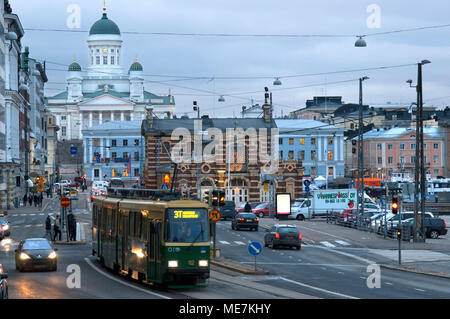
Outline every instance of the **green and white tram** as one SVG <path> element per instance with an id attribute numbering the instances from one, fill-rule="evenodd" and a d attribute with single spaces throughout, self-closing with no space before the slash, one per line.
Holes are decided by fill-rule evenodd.
<path id="1" fill-rule="evenodd" d="M 108 195 L 104 197 L 96 197 L 93 201 L 93 254 L 97 256 L 101 264 L 117 273 L 123 273 L 138 280 L 154 283 L 173 288 L 205 286 L 210 273 L 210 248 L 208 206 L 200 201 L 190 200 L 174 199 L 173 193 L 147 190 L 108 189 Z"/>

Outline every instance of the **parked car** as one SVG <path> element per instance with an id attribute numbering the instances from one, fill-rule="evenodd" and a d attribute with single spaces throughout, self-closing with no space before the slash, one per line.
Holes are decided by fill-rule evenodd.
<path id="1" fill-rule="evenodd" d="M 377 228 L 377 232 L 382 232 L 386 226 L 386 229 L 390 229 L 397 226 L 399 223 L 400 218 L 400 214 L 392 214 L 392 213 L 386 216 L 386 225 L 385 224 L 384 218 L 381 218 L 379 227 Z M 402 222 L 407 219 L 414 218 L 414 212 L 408 211 L 407 212 L 403 212 L 401 215 L 402 219 Z M 432 218 L 434 218 L 434 216 L 431 212 L 426 212 L 425 215 L 425 219 Z M 421 212 L 418 213 L 421 214 Z"/>
<path id="2" fill-rule="evenodd" d="M 0 299 L 8 299 L 8 281 L 7 283 L 8 274 L 4 272 L 4 270 L 2 264 L 0 264 Z"/>
<path id="3" fill-rule="evenodd" d="M 309 202 L 308 199 L 307 199 L 300 198 L 295 200 L 294 204 L 291 205 L 291 214 L 287 217 L 290 219 L 303 220 L 307 218 L 309 219 L 312 218 L 312 210 L 306 209 L 301 209 L 309 206 Z"/>
<path id="4" fill-rule="evenodd" d="M 221 218 L 225 219 L 225 220 L 229 218 L 232 219 L 235 215 L 236 211 L 235 206 L 235 202 L 233 201 L 224 201 L 224 206 L 221 206 L 220 209 L 221 214 Z"/>
<path id="5" fill-rule="evenodd" d="M 245 206 L 247 203 L 245 202 L 241 204 L 240 204 L 238 208 L 236 208 L 236 213 L 239 213 L 244 212 Z M 250 203 L 251 209 L 252 209 L 259 205 L 260 204 L 262 203 L 260 202 L 252 202 Z"/>
<path id="6" fill-rule="evenodd" d="M 264 203 L 261 203 L 254 208 L 252 209 L 252 213 L 261 218 L 262 218 L 265 216 L 269 216 L 269 208 L 273 208 L 273 205 L 266 202 L 262 202 Z"/>
<path id="7" fill-rule="evenodd" d="M 253 230 L 258 231 L 258 226 L 259 220 L 255 214 L 246 212 L 242 212 L 244 213 L 239 213 L 234 216 L 232 220 L 231 226 L 232 230 L 239 230 L 242 228 L 249 228 L 250 230 L 255 229 Z"/>
<path id="8" fill-rule="evenodd" d="M 92 185 L 92 189 L 94 190 L 101 189 L 107 190 L 106 189 L 108 186 L 108 182 L 106 181 L 94 181 Z"/>
<path id="9" fill-rule="evenodd" d="M 438 237 L 442 235 L 446 235 L 448 231 L 446 228 L 446 224 L 444 219 L 433 217 L 427 217 L 429 218 L 425 218 L 425 234 L 428 238 L 437 239 Z M 414 218 L 410 218 L 403 221 L 401 222 L 404 224 L 409 224 L 410 226 L 410 233 L 413 237 Z M 395 225 L 395 229 L 398 229 L 398 223 L 396 227 Z"/>
<path id="10" fill-rule="evenodd" d="M 10 236 L 10 226 L 4 213 L 0 213 L 0 227 L 2 231 L 2 238 Z"/>
<path id="11" fill-rule="evenodd" d="M 57 249 L 52 247 L 50 243 L 47 239 L 43 238 L 31 238 L 20 241 L 18 247 L 15 251 L 15 256 L 16 270 L 22 271 L 30 269 L 46 268 L 51 271 L 57 271 Z"/>
<path id="12" fill-rule="evenodd" d="M 299 231 L 295 225 L 288 225 L 275 224 L 271 228 L 266 230 L 266 233 L 264 237 L 264 241 L 265 247 L 271 246 L 273 249 L 279 246 L 285 246 L 294 247 L 298 250 L 302 249 L 301 248 L 302 240 L 302 236 Z"/>

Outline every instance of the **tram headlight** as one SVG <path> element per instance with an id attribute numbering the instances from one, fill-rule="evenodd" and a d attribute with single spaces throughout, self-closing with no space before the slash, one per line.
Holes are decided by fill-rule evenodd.
<path id="1" fill-rule="evenodd" d="M 208 260 L 199 260 L 198 263 L 199 267 L 208 267 Z"/>
<path id="2" fill-rule="evenodd" d="M 168 267 L 171 268 L 177 268 L 178 266 L 178 261 L 176 260 L 172 260 L 168 261 Z"/>

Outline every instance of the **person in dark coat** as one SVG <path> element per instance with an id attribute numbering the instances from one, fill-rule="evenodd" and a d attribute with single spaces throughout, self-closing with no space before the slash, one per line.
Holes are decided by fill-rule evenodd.
<path id="1" fill-rule="evenodd" d="M 37 207 L 39 198 L 38 197 L 36 193 L 33 198 L 33 199 L 35 206 L 36 207 Z"/>
<path id="2" fill-rule="evenodd" d="M 26 205 L 28 198 L 27 194 L 25 194 L 23 198 L 24 207 L 26 207 Z"/>
<path id="3" fill-rule="evenodd" d="M 52 227 L 51 219 L 49 215 L 48 214 L 45 222 L 45 226 L 46 234 L 45 232 L 44 238 L 47 238 L 47 234 L 49 236 L 50 240 L 52 240 L 52 236 L 51 225 Z"/>
<path id="4" fill-rule="evenodd" d="M 244 211 L 247 212 L 252 212 L 252 210 L 251 206 L 249 202 L 247 202 L 244 208 Z"/>
<path id="5" fill-rule="evenodd" d="M 77 223 L 76 218 L 73 214 L 73 221 L 71 231 L 71 241 L 76 241 L 76 235 Z"/>
<path id="6" fill-rule="evenodd" d="M 40 192 L 39 199 L 39 206 L 42 207 L 44 197 L 43 196 L 43 192 Z"/>
<path id="7" fill-rule="evenodd" d="M 54 228 L 53 241 L 55 241 L 58 236 L 59 240 L 60 242 L 62 234 L 60 228 L 61 223 L 60 222 L 60 217 L 61 216 L 57 215 L 54 223 L 53 230 Z"/>
<path id="8" fill-rule="evenodd" d="M 32 207 L 33 201 L 33 197 L 30 193 L 29 198 L 29 206 Z"/>
<path id="9" fill-rule="evenodd" d="M 75 220 L 75 218 L 72 212 L 73 211 L 69 211 L 68 215 L 67 216 L 67 222 L 69 234 L 69 239 L 71 242 L 73 237 L 74 237 L 72 233 L 73 233 L 74 224 Z"/>

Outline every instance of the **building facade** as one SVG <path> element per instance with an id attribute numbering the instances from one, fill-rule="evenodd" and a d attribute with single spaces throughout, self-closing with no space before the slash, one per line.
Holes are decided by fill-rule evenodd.
<path id="1" fill-rule="evenodd" d="M 141 131 L 142 121 L 113 121 L 109 122 L 83 130 L 84 160 L 83 168 L 87 181 L 95 181 L 108 180 L 111 178 L 121 178 L 129 186 L 138 179 L 140 180 L 142 175 L 145 156 L 144 150 L 145 146 L 144 139 L 141 135 Z"/>
<path id="2" fill-rule="evenodd" d="M 344 177 L 344 129 L 321 122 L 312 120 L 298 120 L 284 119 L 275 121 L 280 133 L 279 138 L 279 143 L 280 159 L 283 161 L 298 161 L 302 163 L 304 171 L 302 175 L 314 178 L 320 176 L 326 177 L 329 181 L 339 178 Z"/>
<path id="3" fill-rule="evenodd" d="M 150 108 L 148 118 L 143 122 L 142 131 L 145 141 L 146 162 L 144 168 L 145 188 L 162 189 L 166 175 L 172 176 L 174 166 L 169 157 L 176 158 L 176 155 L 186 156 L 178 165 L 178 171 L 177 178 L 174 184 L 175 189 L 188 189 L 196 196 L 204 198 L 205 192 L 212 188 L 217 179 L 217 186 L 225 190 L 227 199 L 234 201 L 237 205 L 248 201 L 252 202 L 269 201 L 269 193 L 263 185 L 268 179 L 265 174 L 271 157 L 274 170 L 271 176 L 275 178 L 274 185 L 276 192 L 290 192 L 292 199 L 302 196 L 302 161 L 287 161 L 282 163 L 278 163 L 278 134 L 274 135 L 272 129 L 276 129 L 276 122 L 270 118 L 267 108 L 262 118 L 209 118 L 205 116 L 200 120 L 192 119 L 161 119 L 153 118 Z M 192 148 L 180 150 L 176 148 L 179 142 L 186 139 L 194 142 Z M 234 132 L 243 138 L 240 149 L 233 141 L 237 141 Z M 224 143 L 210 144 L 221 136 Z M 178 134 L 173 135 L 177 129 L 184 133 L 182 137 Z M 247 134 L 253 136 L 256 131 L 257 139 L 250 138 Z M 186 147 L 192 143 L 186 141 Z M 216 145 L 212 151 L 211 145 Z M 260 156 L 265 153 L 267 157 Z"/>
<path id="4" fill-rule="evenodd" d="M 144 85 L 144 75 L 142 66 L 136 59 L 125 73 L 124 69 L 123 44 L 119 27 L 107 15 L 105 8 L 102 18 L 92 25 L 87 42 L 87 51 L 89 58 L 89 64 L 86 73 L 75 60 L 68 68 L 67 79 L 67 90 L 47 99 L 46 104 L 48 108 L 56 118 L 56 124 L 61 128 L 58 132 L 58 141 L 83 140 L 83 130 L 100 125 L 108 121 L 143 120 L 145 116 L 145 108 L 151 106 L 159 117 L 172 117 L 175 106 L 175 101 L 169 90 L 169 95 L 159 96 L 146 91 Z"/>
<path id="5" fill-rule="evenodd" d="M 363 147 L 364 165 L 365 177 L 379 178 L 383 181 L 390 181 L 393 173 L 408 173 L 411 178 L 415 175 L 416 145 L 416 136 L 415 127 L 396 127 L 389 129 L 375 129 L 364 134 L 364 143 Z M 426 174 L 433 178 L 445 175 L 445 162 L 447 155 L 445 152 L 446 147 L 445 142 L 445 135 L 442 129 L 438 127 L 424 127 L 424 161 Z M 355 152 L 353 158 L 353 165 L 357 165 L 357 152 Z M 357 137 L 354 137 L 355 142 L 353 147 L 357 149 Z"/>

